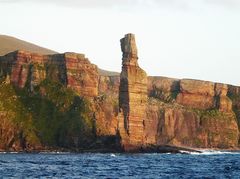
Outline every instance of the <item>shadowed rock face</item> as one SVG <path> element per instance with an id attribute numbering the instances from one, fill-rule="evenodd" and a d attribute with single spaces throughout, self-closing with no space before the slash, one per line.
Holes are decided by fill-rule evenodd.
<path id="1" fill-rule="evenodd" d="M 107 135 L 112 136 L 116 136 L 118 123 L 118 110 L 119 112 L 118 105 L 118 99 L 119 93 L 120 77 L 118 76 L 99 76 L 99 80 L 98 91 L 99 95 L 95 100 L 96 108 L 97 106 L 96 113 L 96 119 L 97 131 L 97 135 L 102 136 Z"/>
<path id="2" fill-rule="evenodd" d="M 151 99 L 148 103 L 147 114 L 148 121 L 146 122 L 145 129 L 145 137 L 146 143 L 151 144 L 159 145 L 168 144 L 179 146 L 197 147 L 208 148 L 229 148 L 238 146 L 238 138 L 239 132 L 238 127 L 234 113 L 223 113 L 219 111 L 215 110 L 202 110 L 190 109 L 180 105 L 174 104 L 169 104 L 161 102 L 155 99 Z"/>
<path id="3" fill-rule="evenodd" d="M 121 48 L 123 53 L 122 64 L 122 71 L 120 77 L 119 100 L 119 107 L 120 111 L 119 118 L 119 131 L 123 147 L 127 150 L 131 148 L 136 146 L 140 146 L 143 144 L 144 120 L 146 120 L 146 116 L 147 92 L 147 76 L 144 70 L 143 70 L 138 66 L 138 62 L 137 49 L 135 42 L 135 38 L 133 34 L 127 34 L 121 41 Z"/>
<path id="4" fill-rule="evenodd" d="M 232 108 L 234 112 L 235 113 L 237 118 L 238 124 L 240 127 L 240 87 L 229 85 L 228 86 L 228 90 L 227 94 L 230 99 L 231 99 L 232 103 Z"/>

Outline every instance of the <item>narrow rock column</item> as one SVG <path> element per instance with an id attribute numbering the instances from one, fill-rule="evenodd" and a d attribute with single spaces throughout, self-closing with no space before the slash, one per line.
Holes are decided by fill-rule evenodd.
<path id="1" fill-rule="evenodd" d="M 138 62 L 138 58 L 137 49 L 135 41 L 135 36 L 132 34 L 127 34 L 121 41 L 121 49 L 123 54 L 122 59 L 122 69 L 120 77 L 119 100 L 119 111 L 120 109 L 119 118 L 119 132 L 121 140 L 121 144 L 125 150 L 135 150 L 143 145 L 144 129 L 144 121 L 146 118 L 147 91 L 147 76 L 146 72 L 139 67 Z"/>

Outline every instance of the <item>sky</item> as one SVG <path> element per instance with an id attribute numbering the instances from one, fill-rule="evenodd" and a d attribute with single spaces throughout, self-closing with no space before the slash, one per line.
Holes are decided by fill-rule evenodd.
<path id="1" fill-rule="evenodd" d="M 149 76 L 164 76 L 178 78 L 187 78 L 196 79 L 240 85 L 240 25 L 239 21 L 240 17 L 240 0 L 0 0 L 0 34 L 10 35 L 59 52 L 72 52 L 83 53 L 89 58 L 91 62 L 106 70 L 121 72 L 121 57 L 120 40 L 126 33 L 135 33 L 136 39 L 140 66 L 146 71 Z"/>

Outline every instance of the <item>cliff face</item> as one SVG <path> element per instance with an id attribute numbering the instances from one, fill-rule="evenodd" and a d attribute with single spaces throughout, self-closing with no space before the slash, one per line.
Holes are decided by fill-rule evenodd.
<path id="1" fill-rule="evenodd" d="M 26 109 L 20 100 L 18 95 L 12 86 L 6 81 L 6 83 L 1 83 L 0 86 L 0 151 L 5 150 L 14 150 L 19 151 L 27 148 L 27 149 L 31 150 L 38 149 L 42 148 L 41 142 L 36 135 L 35 130 L 32 123 L 33 121 L 31 120 L 32 116 L 28 113 Z"/>
<path id="2" fill-rule="evenodd" d="M 181 80 L 180 83 L 180 92 L 177 97 L 177 103 L 187 106 L 195 108 L 203 109 L 207 110 L 208 109 L 216 108 L 223 112 L 231 112 L 232 110 L 232 104 L 231 100 L 227 97 L 228 86 L 225 84 L 221 84 L 203 81 L 193 80 Z"/>
<path id="3" fill-rule="evenodd" d="M 82 54 L 70 53 L 59 54 L 53 55 L 41 55 L 30 53 L 23 51 L 17 51 L 8 54 L 2 58 L 0 64 L 1 78 L 9 77 L 11 82 L 15 87 L 22 88 L 29 86 L 32 91 L 34 91 L 34 87 L 40 84 L 41 81 L 48 79 L 62 84 L 67 87 L 69 87 L 76 91 L 79 95 L 93 97 L 98 95 L 98 71 L 96 66 L 90 63 L 88 59 Z"/>
<path id="4" fill-rule="evenodd" d="M 83 54 L 69 53 L 50 55 L 40 55 L 22 51 L 16 51 L 3 56 L 0 61 L 1 97 L 0 107 L 1 123 L 0 130 L 2 134 L 0 138 L 0 149 L 7 150 L 29 150 L 50 147 L 65 147 L 69 148 L 84 147 L 94 140 L 93 127 L 93 115 L 95 107 L 93 104 L 93 99 L 98 96 L 98 89 L 99 77 L 97 67 L 89 62 Z"/>
<path id="5" fill-rule="evenodd" d="M 54 147 L 75 148 L 99 148 L 115 144 L 114 140 L 117 132 L 118 98 L 120 76 L 99 76 L 97 66 L 90 63 L 89 61 L 83 54 L 69 53 L 49 55 L 41 55 L 24 51 L 16 51 L 0 57 L 0 82 L 1 80 L 0 93 L 1 97 L 0 106 L 1 123 L 0 128 L 1 133 L 0 142 L 0 150 L 36 150 Z M 12 100 L 3 100 L 8 98 Z M 29 130 L 26 126 L 30 127 Z"/>
<path id="6" fill-rule="evenodd" d="M 232 109 L 232 102 L 229 97 L 228 93 L 233 93 L 232 90 L 227 85 L 223 84 L 194 80 L 181 80 L 158 77 L 150 77 L 148 87 L 150 97 L 148 101 L 148 109 L 147 111 L 148 121 L 145 126 L 146 140 L 148 144 L 155 144 L 159 145 L 166 144 L 170 144 L 180 146 L 184 146 L 210 148 L 229 148 L 238 146 L 239 132 L 236 116 Z"/>
<path id="7" fill-rule="evenodd" d="M 240 87 L 217 83 L 195 80 L 184 79 L 180 80 L 163 77 L 150 77 L 138 66 L 138 55 L 134 34 L 128 34 L 121 40 L 122 60 L 122 71 L 120 76 L 99 76 L 97 65 L 91 64 L 83 54 L 69 53 L 50 55 L 42 55 L 21 51 L 12 52 L 0 58 L 0 150 L 37 150 L 52 147 L 59 147 L 79 149 L 88 148 L 118 148 L 120 142 L 120 146 L 124 151 L 139 150 L 150 145 L 156 146 L 169 144 L 179 146 L 210 148 L 234 148 L 239 146 L 240 104 Z"/>
<path id="8" fill-rule="evenodd" d="M 236 114 L 238 125 L 240 125 L 240 87 L 232 86 L 233 85 L 228 85 L 228 92 L 227 94 L 229 98 L 230 98 L 232 102 L 232 106 L 233 106 L 232 108 L 235 114 Z"/>
<path id="9" fill-rule="evenodd" d="M 183 106 L 179 106 L 178 104 L 169 104 L 163 103 L 155 99 L 151 99 L 148 104 L 148 109 L 147 113 L 148 117 L 148 122 L 145 127 L 146 136 L 146 140 L 148 144 L 154 144 L 158 145 L 169 144 L 180 146 L 184 146 L 208 148 L 229 148 L 238 146 L 238 138 L 239 132 L 238 127 L 236 122 L 236 118 L 234 113 L 224 113 L 217 110 L 216 109 L 208 110 L 190 109 Z"/>
<path id="10" fill-rule="evenodd" d="M 97 133 L 98 136 L 116 136 L 118 125 L 118 102 L 120 78 L 119 76 L 99 76 L 98 91 L 99 95 L 94 101 L 96 108 L 95 113 L 96 117 Z"/>
<path id="11" fill-rule="evenodd" d="M 163 145 L 167 144 L 179 146 L 183 146 L 205 148 L 233 148 L 238 147 L 239 134 L 240 104 L 240 88 L 238 87 L 222 84 L 196 80 L 182 80 L 163 77 L 147 77 L 147 99 L 145 109 L 140 109 L 135 106 L 142 107 L 142 104 L 135 103 L 132 107 L 126 108 L 135 111 L 145 111 L 146 114 L 142 116 L 142 122 L 138 122 L 143 128 L 143 133 L 139 130 L 131 134 L 137 136 L 142 136 L 142 142 L 137 143 L 133 142 L 129 142 L 130 135 L 124 125 L 124 118 L 123 113 L 118 114 L 115 109 L 115 118 L 109 115 L 102 118 L 102 121 L 114 121 L 114 125 L 105 122 L 105 128 L 111 128 L 114 126 L 113 135 L 117 126 L 117 120 L 119 120 L 118 127 L 122 141 L 123 148 L 126 150 L 136 150 L 142 147 L 150 145 Z M 116 101 L 118 96 L 118 88 L 120 85 L 120 77 L 101 77 L 99 85 L 101 93 L 106 95 L 108 99 L 113 98 L 109 101 Z M 181 97 L 182 95 L 189 96 L 182 101 Z M 104 102 L 104 103 L 109 109 L 111 105 Z M 125 84 L 128 89 L 132 87 L 126 83 Z M 129 123 L 135 124 L 127 118 Z M 124 102 L 129 101 L 125 97 Z M 120 96 L 124 97 L 119 91 Z M 121 105 L 119 106 L 122 113 Z M 137 113 L 138 115 L 143 113 Z"/>

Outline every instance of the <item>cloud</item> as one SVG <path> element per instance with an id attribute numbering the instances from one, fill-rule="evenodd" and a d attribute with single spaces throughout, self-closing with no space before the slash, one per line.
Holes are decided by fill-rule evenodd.
<path id="1" fill-rule="evenodd" d="M 240 5 L 240 1 L 238 0 L 203 0 L 206 2 L 204 3 L 219 5 L 227 6 L 232 7 L 239 6 Z"/>
<path id="2" fill-rule="evenodd" d="M 187 8 L 191 8 L 193 6 L 197 8 L 198 5 L 202 5 L 206 7 L 210 5 L 211 5 L 229 8 L 232 7 L 237 8 L 235 7 L 240 7 L 240 1 L 238 0 L 40 0 L 42 1 L 36 0 L 0 0 L 0 3 L 20 3 L 24 2 L 37 3 L 56 4 L 54 5 L 82 8 L 106 8 L 122 6 L 125 7 L 137 7 L 141 6 L 146 7 L 150 6 L 169 7 Z"/>
<path id="3" fill-rule="evenodd" d="M 42 1 L 36 0 L 0 0 L 0 2 L 9 3 L 20 3 L 24 2 L 39 3 L 49 3 L 59 5 L 78 7 L 86 8 L 93 7 L 91 8 L 100 7 L 106 7 L 122 5 L 132 5 L 136 3 L 138 3 L 142 0 L 40 0 Z"/>
<path id="4" fill-rule="evenodd" d="M 187 9 L 192 7 L 197 8 L 203 7 L 208 8 L 206 7 L 211 7 L 216 6 L 214 7 L 232 8 L 239 8 L 240 6 L 240 0 L 152 0 L 154 3 L 160 5 L 158 6 L 166 5 L 174 7 L 178 7 Z"/>

